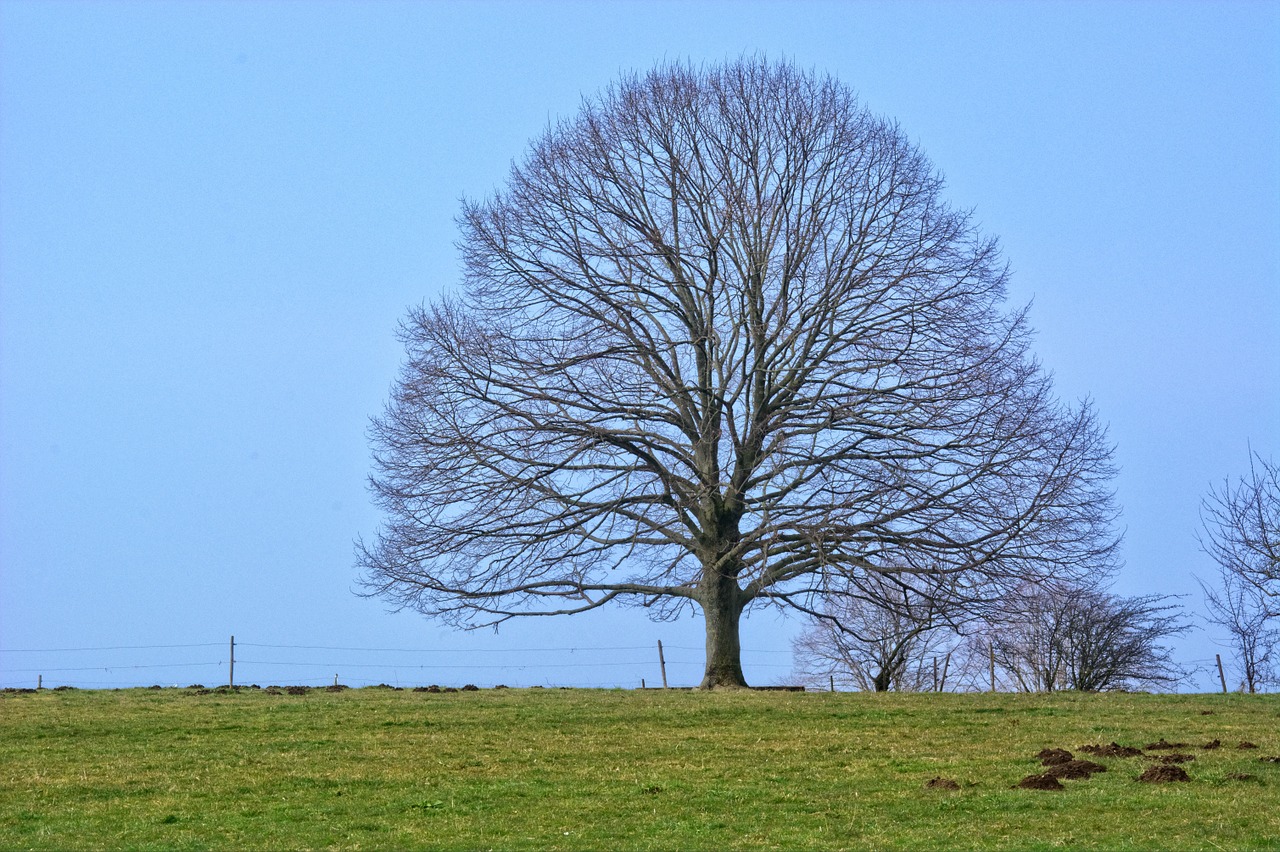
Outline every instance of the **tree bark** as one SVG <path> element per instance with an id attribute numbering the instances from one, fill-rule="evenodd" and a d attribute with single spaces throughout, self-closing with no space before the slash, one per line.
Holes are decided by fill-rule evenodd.
<path id="1" fill-rule="evenodd" d="M 704 586 L 701 597 L 706 631 L 706 670 L 699 689 L 747 688 L 741 665 L 740 618 L 744 608 L 741 591 L 733 578 L 720 576 L 710 580 Z"/>

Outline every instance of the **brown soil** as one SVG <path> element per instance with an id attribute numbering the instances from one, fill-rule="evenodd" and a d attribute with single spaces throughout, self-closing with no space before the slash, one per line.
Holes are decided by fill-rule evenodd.
<path id="1" fill-rule="evenodd" d="M 1280 764 L 1280 756 L 1266 756 L 1258 758 L 1259 762 L 1269 763 Z"/>
<path id="2" fill-rule="evenodd" d="M 1114 742 L 1104 746 L 1096 745 L 1088 745 L 1080 747 L 1080 751 L 1097 756 L 1106 757 L 1128 757 L 1143 756 L 1143 750 L 1131 747 L 1122 746 Z"/>
<path id="3" fill-rule="evenodd" d="M 1168 764 L 1179 764 L 1193 761 L 1196 759 L 1194 755 L 1182 753 L 1173 753 L 1158 758 L 1161 763 Z"/>
<path id="4" fill-rule="evenodd" d="M 1215 739 L 1201 747 L 1205 750 L 1211 750 L 1221 748 L 1222 744 L 1220 740 L 1215 738 Z"/>
<path id="5" fill-rule="evenodd" d="M 1180 766 L 1169 764 L 1156 764 L 1145 771 L 1135 780 L 1150 783 L 1183 782 L 1192 780 Z"/>
<path id="6" fill-rule="evenodd" d="M 960 789 L 960 785 L 955 781 L 951 779 L 939 777 L 934 777 L 924 784 L 925 789 L 937 789 L 956 790 Z"/>
<path id="7" fill-rule="evenodd" d="M 1061 763 L 1052 765 L 1043 773 L 1060 779 L 1084 779 L 1089 777 L 1094 773 L 1106 771 L 1106 767 L 1094 762 L 1083 760 L 1071 760 Z"/>
<path id="8" fill-rule="evenodd" d="M 1058 779 L 1049 774 L 1042 774 L 1030 775 L 1024 778 L 1017 784 L 1013 785 L 1013 789 L 1053 790 L 1061 790 L 1065 789 Z"/>
<path id="9" fill-rule="evenodd" d="M 1215 711 L 1211 710 L 1202 710 L 1201 712 L 1200 710 L 1200 715 L 1204 716 L 1205 715 L 1214 715 Z"/>
<path id="10" fill-rule="evenodd" d="M 1167 741 L 1162 737 L 1158 742 L 1150 743 L 1144 747 L 1148 750 L 1169 750 L 1187 748 L 1187 743 L 1171 743 Z"/>
<path id="11" fill-rule="evenodd" d="M 1239 743 L 1237 749 L 1255 749 L 1259 747 L 1256 744 L 1249 741 L 1243 741 Z"/>
<path id="12" fill-rule="evenodd" d="M 1044 766 L 1051 766 L 1068 762 L 1072 760 L 1074 756 L 1071 752 L 1064 749 L 1056 748 L 1046 748 L 1037 753 L 1036 757 L 1039 758 Z"/>

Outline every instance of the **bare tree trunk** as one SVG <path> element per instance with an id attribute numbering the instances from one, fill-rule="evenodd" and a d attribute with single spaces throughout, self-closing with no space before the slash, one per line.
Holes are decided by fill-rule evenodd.
<path id="1" fill-rule="evenodd" d="M 747 688 L 741 665 L 740 618 L 744 607 L 741 592 L 733 578 L 721 576 L 706 583 L 701 598 L 706 629 L 706 670 L 699 689 L 732 688 Z"/>

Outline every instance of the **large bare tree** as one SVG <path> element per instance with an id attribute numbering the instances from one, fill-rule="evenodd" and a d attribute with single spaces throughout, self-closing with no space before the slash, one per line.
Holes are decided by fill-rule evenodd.
<path id="1" fill-rule="evenodd" d="M 1025 311 L 1004 311 L 1006 272 L 995 243 L 941 199 L 942 178 L 895 124 L 868 113 L 844 85 L 782 63 L 748 59 L 709 69 L 670 65 L 620 81 L 542 135 L 491 198 L 466 204 L 461 219 L 462 289 L 410 313 L 401 330 L 408 356 L 385 413 L 373 423 L 374 495 L 387 519 L 375 542 L 358 546 L 368 592 L 460 626 L 494 624 L 520 615 L 577 613 L 620 600 L 647 606 L 660 618 L 699 608 L 707 625 L 704 687 L 743 686 L 738 623 L 746 607 L 769 602 L 812 612 L 823 592 L 870 573 L 948 576 L 947 589 L 976 602 L 1034 577 L 1102 570 L 1113 553 L 1110 447 L 1088 404 L 1064 406 L 1029 352 Z"/>

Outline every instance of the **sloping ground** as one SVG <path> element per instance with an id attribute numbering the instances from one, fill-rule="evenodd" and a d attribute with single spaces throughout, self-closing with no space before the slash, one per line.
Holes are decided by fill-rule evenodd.
<path id="1" fill-rule="evenodd" d="M 0 849 L 348 848 L 659 849 L 785 848 L 1273 848 L 1280 831 L 1280 763 L 1264 760 L 1280 753 L 1280 696 L 1028 695 L 890 695 L 762 692 L 725 693 L 502 689 L 419 692 L 373 688 L 353 690 L 207 690 L 66 691 L 0 695 Z M 1053 780 L 1062 790 L 1014 789 L 1023 777 L 1049 773 L 1036 754 L 1053 750 L 1084 756 L 1107 771 Z M 1135 783 L 1147 771 L 1163 776 L 1186 771 L 1189 783 Z M 1152 743 L 1175 744 L 1195 762 L 1161 763 L 1173 749 L 1144 750 Z M 1081 747 L 1101 743 L 1097 751 L 1139 751 L 1129 757 L 1100 755 Z"/>

